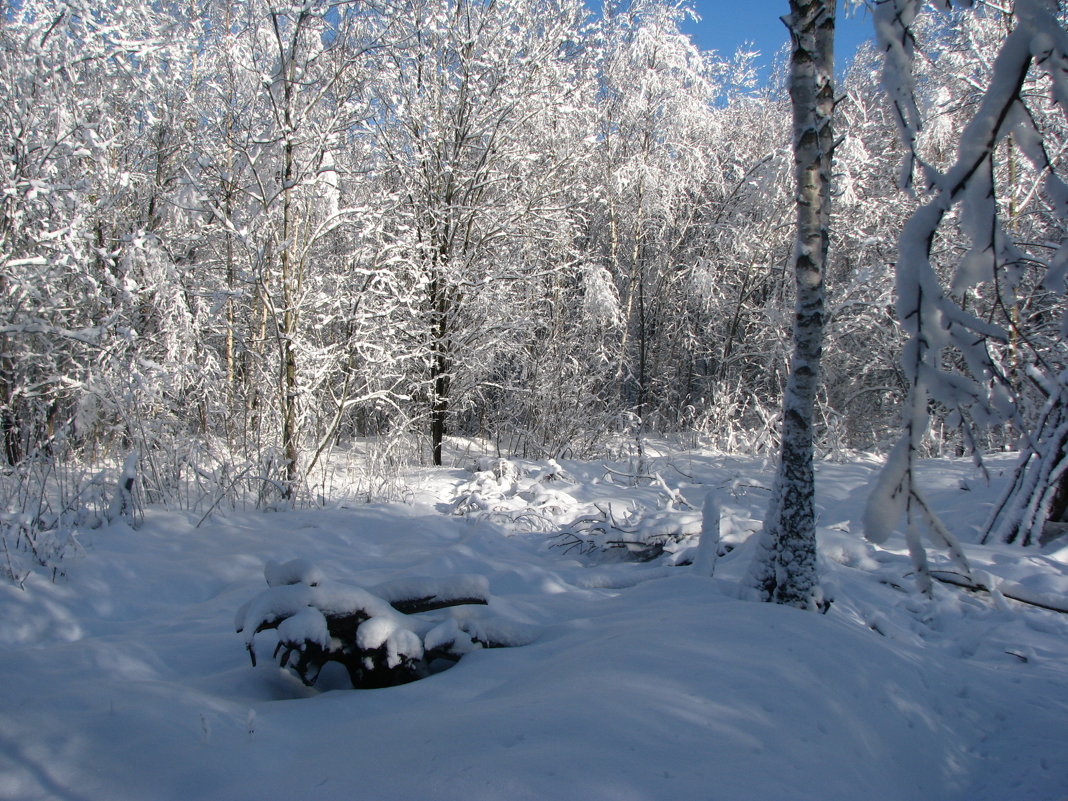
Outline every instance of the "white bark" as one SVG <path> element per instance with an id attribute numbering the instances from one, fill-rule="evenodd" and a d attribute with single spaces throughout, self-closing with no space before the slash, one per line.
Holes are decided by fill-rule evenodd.
<path id="1" fill-rule="evenodd" d="M 785 18 L 793 43 L 790 74 L 796 190 L 796 240 L 794 256 L 796 303 L 793 359 L 783 401 L 782 443 L 779 468 L 751 578 L 763 600 L 815 609 L 822 601 L 818 585 L 814 504 L 813 443 L 812 419 L 822 348 L 824 317 L 824 275 L 829 241 L 830 185 L 833 142 L 833 45 L 835 0 L 791 0 L 791 14 Z"/>

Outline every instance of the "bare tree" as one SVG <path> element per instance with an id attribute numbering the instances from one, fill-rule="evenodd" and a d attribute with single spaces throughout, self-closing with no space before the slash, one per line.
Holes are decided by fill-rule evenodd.
<path id="1" fill-rule="evenodd" d="M 435 3 L 414 0 L 396 7 L 391 46 L 382 59 L 376 94 L 375 143 L 381 155 L 385 189 L 396 198 L 398 251 L 402 243 L 424 297 L 412 328 L 419 329 L 425 352 L 425 376 L 415 376 L 415 394 L 427 402 L 433 463 L 441 464 L 443 443 L 457 404 L 477 381 L 475 370 L 493 364 L 493 345 L 519 339 L 519 329 L 531 320 L 521 306 L 524 289 L 547 269 L 532 258 L 568 219 L 560 211 L 566 204 L 563 181 L 577 155 L 536 152 L 533 133 L 570 112 L 576 60 L 568 54 L 582 12 L 573 0 L 510 0 L 486 4 L 464 0 Z"/>

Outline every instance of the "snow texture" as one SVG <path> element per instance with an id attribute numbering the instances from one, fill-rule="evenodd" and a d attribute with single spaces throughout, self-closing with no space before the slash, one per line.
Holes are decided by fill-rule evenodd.
<path id="1" fill-rule="evenodd" d="M 279 640 L 283 642 L 301 647 L 303 643 L 308 642 L 314 643 L 325 649 L 329 647 L 331 639 L 328 629 L 326 618 L 318 609 L 307 607 L 281 622 L 277 628 Z"/>
<path id="2" fill-rule="evenodd" d="M 322 583 L 324 577 L 319 569 L 306 560 L 298 558 L 282 563 L 271 560 L 267 561 L 264 571 L 264 577 L 269 587 L 275 587 L 301 583 L 310 586 L 315 586 Z"/>
<path id="3" fill-rule="evenodd" d="M 1062 602 L 1068 589 L 1068 548 L 1061 540 L 1041 549 L 976 543 L 978 532 L 1014 466 L 1013 454 L 992 458 L 989 487 L 967 460 L 917 463 L 927 499 L 962 541 L 976 577 L 995 592 L 972 592 L 937 579 L 957 572 L 951 561 L 932 555 L 933 598 L 915 594 L 904 536 L 892 529 L 880 545 L 863 539 L 858 525 L 868 484 L 882 464 L 874 458 L 816 465 L 821 580 L 836 596 L 826 616 L 737 599 L 753 551 L 752 525 L 762 514 L 771 477 L 761 461 L 687 453 L 687 479 L 668 483 L 696 508 L 713 488 L 722 494 L 724 545 L 713 579 L 665 562 L 621 562 L 610 554 L 566 555 L 542 534 L 444 515 L 462 471 L 420 472 L 415 503 L 215 516 L 196 529 L 196 517 L 150 509 L 138 533 L 119 523 L 84 533 L 85 551 L 58 580 L 34 572 L 23 589 L 0 583 L 0 797 L 6 801 L 192 799 L 211 801 L 316 798 L 397 801 L 431 796 L 437 801 L 617 801 L 621 799 L 819 799 L 823 801 L 1057 801 L 1068 790 L 1068 616 L 1011 600 L 1003 591 Z M 331 578 L 371 588 L 407 577 L 485 576 L 493 590 L 492 605 L 438 610 L 423 643 L 441 645 L 462 630 L 488 636 L 491 614 L 533 637 L 522 648 L 472 649 L 456 666 L 414 683 L 384 690 L 351 691 L 345 682 L 310 689 L 266 659 L 253 669 L 230 627 L 233 608 L 254 595 L 242 622 L 293 610 L 293 634 L 322 634 L 307 603 L 368 601 L 365 593 L 297 584 L 262 590 L 264 560 L 286 561 L 296 555 L 329 568 Z M 566 462 L 576 500 L 658 508 L 662 490 L 600 482 L 608 465 Z M 360 637 L 390 643 L 398 657 L 416 646 L 387 610 Z"/>
<path id="4" fill-rule="evenodd" d="M 446 603 L 466 599 L 476 599 L 487 600 L 489 596 L 489 583 L 486 577 L 478 575 L 457 575 L 442 577 L 403 577 L 379 584 L 369 589 L 375 595 L 391 603 L 406 600 L 419 600 L 426 599 Z"/>

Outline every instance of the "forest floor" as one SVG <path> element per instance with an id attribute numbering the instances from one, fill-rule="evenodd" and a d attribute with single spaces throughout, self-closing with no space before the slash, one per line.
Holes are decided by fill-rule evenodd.
<path id="1" fill-rule="evenodd" d="M 878 461 L 867 457 L 818 464 L 820 562 L 824 585 L 835 600 L 826 616 L 743 600 L 738 588 L 751 556 L 747 540 L 763 515 L 771 473 L 764 461 L 696 452 L 664 453 L 639 467 L 631 462 L 516 463 L 522 472 L 502 478 L 458 468 L 421 469 L 407 476 L 408 501 L 275 512 L 222 511 L 197 526 L 200 515 L 150 508 L 137 531 L 119 523 L 79 534 L 83 553 L 64 562 L 62 575 L 33 574 L 22 588 L 0 583 L 0 798 L 22 801 L 203 801 L 355 799 L 370 801 L 598 801 L 818 799 L 822 801 L 1064 801 L 1068 790 L 1068 615 L 939 582 L 932 600 L 917 594 L 904 542 L 898 535 L 882 547 L 866 542 L 857 522 Z M 391 579 L 478 574 L 489 580 L 491 612 L 523 634 L 521 647 L 475 650 L 450 669 L 398 688 L 352 691 L 344 674 L 328 673 L 311 689 L 264 657 L 254 668 L 233 625 L 236 609 L 262 589 L 266 561 L 309 560 L 331 581 L 369 587 Z M 1012 458 L 995 458 L 989 485 L 966 460 L 925 463 L 924 486 L 986 585 L 1056 607 L 1068 601 L 1068 539 L 1035 549 L 974 544 Z M 711 578 L 686 565 L 700 529 L 700 508 L 711 487 L 722 508 L 722 554 Z M 668 534 L 667 550 L 647 562 L 628 561 L 626 547 Z M 597 519 L 619 524 L 614 530 L 583 537 Z M 583 517 L 588 523 L 557 537 L 563 521 Z M 933 549 L 933 566 L 956 571 Z"/>

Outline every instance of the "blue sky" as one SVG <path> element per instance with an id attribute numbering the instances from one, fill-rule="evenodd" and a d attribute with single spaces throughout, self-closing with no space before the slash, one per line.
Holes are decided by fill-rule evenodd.
<path id="1" fill-rule="evenodd" d="M 774 55 L 787 42 L 786 29 L 779 18 L 790 10 L 788 0 L 694 0 L 694 7 L 702 18 L 700 22 L 685 24 L 684 29 L 701 49 L 718 51 L 723 56 L 730 56 L 743 42 L 750 41 L 762 54 L 761 64 L 769 66 Z M 843 2 L 839 2 L 837 26 L 836 57 L 839 71 L 851 60 L 859 43 L 873 36 L 871 15 L 863 9 L 846 13 Z"/>

